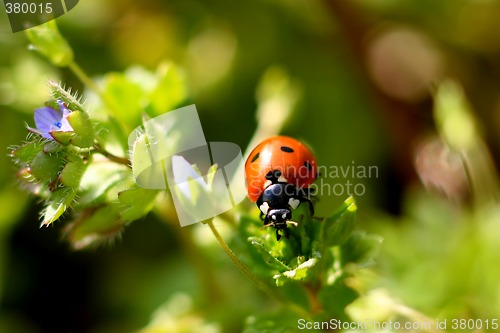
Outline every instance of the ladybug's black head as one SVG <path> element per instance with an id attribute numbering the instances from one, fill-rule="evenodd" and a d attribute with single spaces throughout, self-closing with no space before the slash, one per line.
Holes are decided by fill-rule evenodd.
<path id="1" fill-rule="evenodd" d="M 273 226 L 276 230 L 276 239 L 279 241 L 282 236 L 280 235 L 279 231 L 282 230 L 284 231 L 284 236 L 289 239 L 289 231 L 287 227 L 288 223 L 297 226 L 296 222 L 291 221 L 292 215 L 290 209 L 284 208 L 279 209 L 270 209 L 267 213 L 265 219 L 268 223 L 264 226 Z"/>
<path id="2" fill-rule="evenodd" d="M 287 225 L 287 221 L 290 221 L 292 218 L 292 214 L 290 210 L 285 208 L 286 209 L 272 209 L 268 211 L 267 216 L 268 219 L 271 225 L 273 225 L 278 229 L 285 229 Z"/>
<path id="3" fill-rule="evenodd" d="M 278 241 L 281 237 L 278 230 L 283 230 L 286 238 L 289 236 L 289 231 L 286 225 L 291 224 L 297 226 L 296 222 L 292 221 L 292 209 L 296 209 L 301 202 L 302 201 L 307 201 L 307 199 L 303 199 L 303 195 L 300 190 L 294 185 L 280 180 L 282 173 L 278 170 L 274 170 L 265 176 L 270 184 L 266 186 L 264 190 L 256 202 L 261 212 L 261 216 L 264 220 L 264 226 L 273 226 L 276 230 L 276 236 Z"/>

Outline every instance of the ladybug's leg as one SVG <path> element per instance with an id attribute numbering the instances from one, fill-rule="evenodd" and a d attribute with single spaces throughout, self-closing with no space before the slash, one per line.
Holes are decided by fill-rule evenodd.
<path id="1" fill-rule="evenodd" d="M 266 214 L 263 220 L 264 222 L 263 228 L 266 227 L 274 225 L 272 224 L 274 223 L 270 222 L 267 215 Z"/>
<path id="2" fill-rule="evenodd" d="M 279 241 L 281 237 L 281 235 L 279 233 L 279 229 L 276 229 L 276 237 L 277 241 Z M 285 236 L 288 238 L 288 235 Z"/>
<path id="3" fill-rule="evenodd" d="M 303 189 L 304 192 L 303 196 L 312 201 L 315 202 L 319 201 L 318 197 L 314 195 L 316 191 L 316 189 L 312 188 L 306 188 L 308 189 Z"/>
<path id="4" fill-rule="evenodd" d="M 289 230 L 286 226 L 284 229 L 285 234 L 285 238 L 289 239 Z"/>
<path id="5" fill-rule="evenodd" d="M 306 188 L 302 189 L 299 189 L 302 191 L 302 195 L 307 197 L 308 198 L 309 198 L 315 194 L 316 193 L 314 193 L 316 189 L 314 188 Z"/>
<path id="6" fill-rule="evenodd" d="M 310 199 L 305 198 L 303 202 L 307 202 L 309 206 L 309 208 L 310 216 L 314 216 L 314 206 Z"/>
<path id="7" fill-rule="evenodd" d="M 296 191 L 296 195 L 295 199 L 299 200 L 301 204 L 302 203 L 307 202 L 309 206 L 310 215 L 314 217 L 314 207 L 312 201 L 310 200 L 313 189 L 308 188 L 302 189 L 304 188 L 297 188 Z"/>
<path id="8" fill-rule="evenodd" d="M 298 196 L 296 199 L 300 201 L 300 203 L 302 203 L 307 202 L 309 207 L 310 216 L 314 216 L 314 206 L 312 202 L 308 197 L 302 196 Z"/>

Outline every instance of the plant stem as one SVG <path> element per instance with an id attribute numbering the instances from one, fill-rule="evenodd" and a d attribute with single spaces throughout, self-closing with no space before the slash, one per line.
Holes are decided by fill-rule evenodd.
<path id="1" fill-rule="evenodd" d="M 217 304 L 221 304 L 226 296 L 219 281 L 213 271 L 210 262 L 203 251 L 198 247 L 196 245 L 192 238 L 192 235 L 184 228 L 172 227 L 180 244 L 187 259 L 196 271 L 199 278 L 200 283 L 203 287 L 206 297 L 205 301 L 212 305 Z M 171 204 L 166 196 L 166 192 L 164 192 L 162 197 L 155 206 L 154 212 L 158 215 L 163 222 L 167 224 L 172 219 L 170 215 L 172 209 Z"/>
<path id="2" fill-rule="evenodd" d="M 306 310 L 299 306 L 293 303 L 289 302 L 285 299 L 278 293 L 257 278 L 244 263 L 240 261 L 240 260 L 229 247 L 219 233 L 215 227 L 213 223 L 213 219 L 206 222 L 220 245 L 224 251 L 235 265 L 242 271 L 245 276 L 249 279 L 262 291 L 269 296 L 275 299 L 284 304 L 303 318 L 310 318 L 310 314 Z"/>
<path id="3" fill-rule="evenodd" d="M 131 165 L 130 161 L 129 159 L 117 156 L 114 155 L 105 150 L 97 143 L 95 143 L 93 147 L 94 147 L 95 151 L 106 157 L 108 159 L 114 162 L 128 166 L 130 169 Z"/>
<path id="4" fill-rule="evenodd" d="M 309 301 L 311 305 L 311 312 L 314 313 L 318 313 L 322 311 L 323 307 L 321 303 L 318 298 L 318 289 L 317 287 L 312 285 L 313 284 L 306 283 L 305 285 L 304 283 L 304 288 L 308 296 Z"/>
<path id="5" fill-rule="evenodd" d="M 218 303 L 220 304 L 225 297 L 224 293 L 214 274 L 209 262 L 203 253 L 197 248 L 192 239 L 192 236 L 187 231 L 181 228 L 177 234 L 182 245 L 186 251 L 186 255 L 193 265 L 197 272 L 206 294 L 208 302 L 212 305 Z"/>
<path id="6" fill-rule="evenodd" d="M 98 87 L 93 80 L 88 77 L 87 75 L 76 62 L 72 62 L 68 67 L 82 83 L 87 86 L 105 101 L 106 99 Z"/>

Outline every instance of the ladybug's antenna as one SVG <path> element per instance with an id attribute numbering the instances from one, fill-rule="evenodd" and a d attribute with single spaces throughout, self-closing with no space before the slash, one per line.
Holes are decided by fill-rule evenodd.
<path id="1" fill-rule="evenodd" d="M 272 226 L 276 225 L 275 224 L 275 222 L 271 222 L 271 223 L 263 225 L 261 228 L 262 229 Z"/>

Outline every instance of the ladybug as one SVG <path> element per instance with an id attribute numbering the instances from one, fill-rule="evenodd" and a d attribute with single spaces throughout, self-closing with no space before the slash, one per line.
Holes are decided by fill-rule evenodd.
<path id="1" fill-rule="evenodd" d="M 245 164 L 245 170 L 249 200 L 257 203 L 264 221 L 264 227 L 273 226 L 276 230 L 276 237 L 279 241 L 281 237 L 279 231 L 283 229 L 285 238 L 289 238 L 289 231 L 287 227 L 290 224 L 297 226 L 297 222 L 292 221 L 292 209 L 296 209 L 302 202 L 308 202 L 311 215 L 314 215 L 314 208 L 309 198 L 311 193 L 309 187 L 317 177 L 317 162 L 312 153 L 306 145 L 292 138 L 285 136 L 274 136 L 263 141 L 250 153 Z"/>

